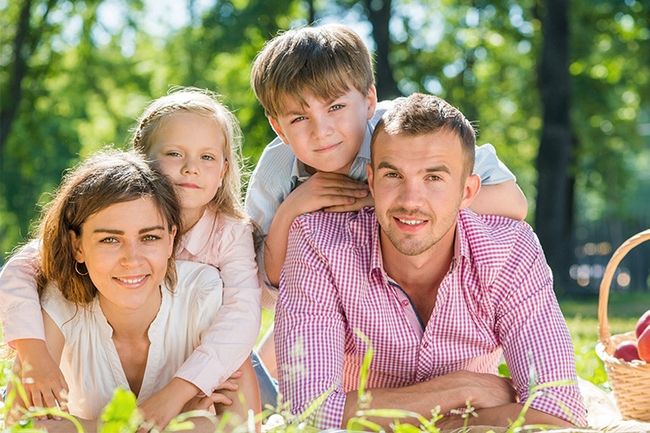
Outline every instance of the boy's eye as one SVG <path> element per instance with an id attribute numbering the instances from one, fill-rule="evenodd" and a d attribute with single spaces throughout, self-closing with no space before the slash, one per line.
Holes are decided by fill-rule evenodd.
<path id="1" fill-rule="evenodd" d="M 346 106 L 343 104 L 335 104 L 330 107 L 330 111 L 336 111 L 340 110 Z"/>
<path id="2" fill-rule="evenodd" d="M 298 117 L 294 117 L 290 122 L 292 124 L 303 121 L 306 118 L 303 116 L 296 116 Z"/>

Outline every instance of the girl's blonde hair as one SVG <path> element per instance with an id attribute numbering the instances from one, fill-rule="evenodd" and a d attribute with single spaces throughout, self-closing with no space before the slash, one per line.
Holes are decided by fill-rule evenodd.
<path id="1" fill-rule="evenodd" d="M 186 112 L 213 118 L 221 128 L 225 138 L 224 153 L 228 166 L 221 186 L 209 204 L 214 211 L 239 219 L 247 219 L 241 200 L 242 170 L 241 145 L 242 135 L 238 120 L 219 100 L 218 95 L 207 90 L 192 88 L 178 88 L 172 90 L 169 94 L 153 101 L 145 110 L 139 120 L 132 137 L 132 145 L 134 149 L 143 153 L 152 158 L 151 151 L 155 143 L 155 134 L 167 117 L 180 112 Z"/>
<path id="2" fill-rule="evenodd" d="M 82 227 L 88 217 L 114 204 L 126 202 L 145 197 L 153 200 L 170 232 L 181 224 L 180 209 L 173 187 L 167 178 L 148 164 L 140 153 L 108 150 L 95 154 L 66 173 L 54 198 L 44 209 L 38 231 L 38 238 L 42 241 L 39 272 L 37 276 L 38 289 L 40 294 L 48 283 L 54 282 L 67 300 L 78 305 L 90 303 L 97 294 L 97 290 L 84 266 L 78 271 L 79 264 L 75 261 L 70 231 L 81 236 Z M 165 281 L 169 289 L 173 290 L 177 280 L 174 255 L 168 259 Z M 178 243 L 179 235 L 174 240 L 174 252 Z"/>

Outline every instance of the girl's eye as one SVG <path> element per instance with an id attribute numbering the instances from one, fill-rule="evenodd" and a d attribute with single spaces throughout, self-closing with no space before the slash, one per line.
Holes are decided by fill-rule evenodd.
<path id="1" fill-rule="evenodd" d="M 164 155 L 172 157 L 179 157 L 182 155 L 179 152 L 175 151 L 169 151 Z"/>
<path id="2" fill-rule="evenodd" d="M 151 235 L 146 235 L 143 237 L 143 241 L 155 241 L 161 239 L 161 237 L 156 235 L 153 235 L 149 234 Z"/>
<path id="3" fill-rule="evenodd" d="M 211 155 L 202 155 L 202 159 L 209 161 L 213 161 L 216 159 Z"/>

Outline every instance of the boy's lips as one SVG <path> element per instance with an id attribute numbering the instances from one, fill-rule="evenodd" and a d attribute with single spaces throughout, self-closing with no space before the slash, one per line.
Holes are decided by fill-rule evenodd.
<path id="1" fill-rule="evenodd" d="M 320 153 L 326 152 L 333 149 L 337 147 L 342 143 L 340 142 L 336 142 L 338 143 L 335 143 L 323 146 L 314 150 L 315 152 Z"/>

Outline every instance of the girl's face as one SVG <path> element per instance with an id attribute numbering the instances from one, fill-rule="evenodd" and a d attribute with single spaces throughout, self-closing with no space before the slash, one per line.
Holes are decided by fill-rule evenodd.
<path id="1" fill-rule="evenodd" d="M 130 201 L 113 204 L 91 215 L 83 224 L 79 237 L 72 230 L 70 234 L 76 261 L 83 262 L 88 270 L 89 276 L 99 292 L 100 300 L 123 310 L 135 311 L 148 305 L 160 296 L 160 286 L 166 274 L 168 260 L 173 251 L 173 241 L 177 230 L 167 231 L 168 224 L 159 211 L 153 199 L 144 197 Z"/>
<path id="2" fill-rule="evenodd" d="M 185 112 L 179 112 L 165 118 L 154 135 L 150 156 L 157 161 L 162 172 L 170 178 L 178 194 L 183 214 L 183 221 L 191 226 L 198 220 L 208 204 L 215 196 L 222 183 L 228 164 L 224 156 L 225 137 L 221 128 L 215 119 L 197 114 Z"/>

